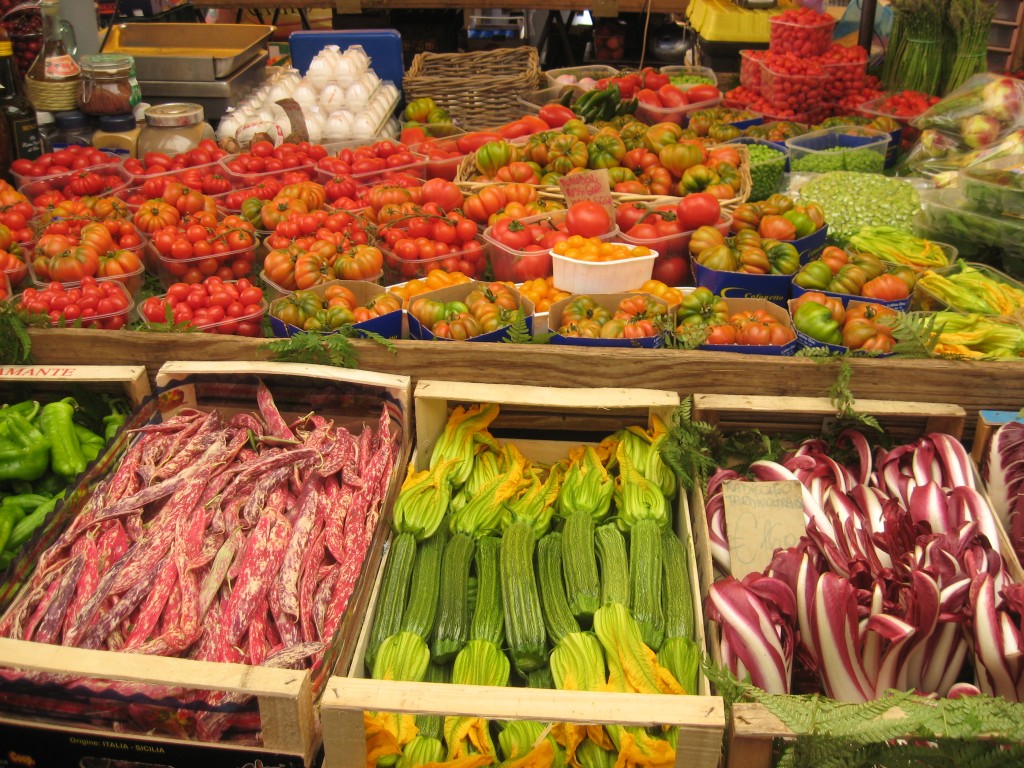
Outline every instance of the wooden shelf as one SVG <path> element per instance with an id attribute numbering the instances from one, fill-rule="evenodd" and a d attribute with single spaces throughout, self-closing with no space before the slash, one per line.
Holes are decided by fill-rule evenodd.
<path id="1" fill-rule="evenodd" d="M 1024 0 L 998 0 L 997 9 L 998 18 L 994 18 L 990 25 L 988 39 L 994 43 L 987 47 L 989 69 L 1014 71 L 1020 67 L 1022 48 L 1021 26 L 1024 21 Z"/>

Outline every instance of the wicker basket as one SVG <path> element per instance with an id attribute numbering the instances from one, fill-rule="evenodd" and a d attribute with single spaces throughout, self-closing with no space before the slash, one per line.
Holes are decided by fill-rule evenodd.
<path id="1" fill-rule="evenodd" d="M 521 117 L 522 111 L 516 97 L 536 89 L 540 76 L 537 49 L 531 46 L 464 53 L 437 53 L 425 52 L 416 55 L 402 84 L 407 100 L 430 96 L 465 128 L 474 130 L 493 127 Z"/>
<path id="2" fill-rule="evenodd" d="M 749 154 L 745 145 L 729 145 L 737 148 L 740 159 L 739 171 L 740 179 L 740 187 L 735 197 L 720 200 L 722 211 L 730 213 L 738 206 L 748 200 L 752 189 Z M 467 194 L 478 192 L 482 188 L 494 183 L 489 181 L 474 181 L 477 171 L 473 154 L 468 154 L 462 159 L 455 180 L 459 187 Z M 612 192 L 612 198 L 618 202 L 648 202 L 665 197 L 660 195 L 647 195 L 628 193 Z M 560 187 L 545 185 L 529 185 L 538 189 L 542 196 L 561 196 Z"/>

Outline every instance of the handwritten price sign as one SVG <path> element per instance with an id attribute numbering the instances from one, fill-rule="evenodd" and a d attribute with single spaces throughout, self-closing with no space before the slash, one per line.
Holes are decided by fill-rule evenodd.
<path id="1" fill-rule="evenodd" d="M 796 481 L 762 482 L 728 481 L 724 486 L 724 505 L 731 559 L 732 575 L 739 579 L 752 572 L 761 572 L 769 564 L 775 549 L 794 546 L 805 531 L 801 483 Z"/>

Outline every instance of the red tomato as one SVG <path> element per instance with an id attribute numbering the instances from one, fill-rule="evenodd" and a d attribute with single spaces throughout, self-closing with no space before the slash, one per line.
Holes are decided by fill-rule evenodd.
<path id="1" fill-rule="evenodd" d="M 569 235 L 580 235 L 584 237 L 597 237 L 608 233 L 612 228 L 612 220 L 606 208 L 602 205 L 593 201 L 580 201 L 569 207 L 566 216 L 566 225 Z"/>
<path id="2" fill-rule="evenodd" d="M 690 101 L 686 93 L 676 86 L 670 83 L 661 86 L 656 92 L 661 101 L 663 107 L 668 108 L 676 108 L 688 105 Z"/>
<path id="3" fill-rule="evenodd" d="M 676 210 L 678 219 L 683 231 L 692 231 L 702 226 L 712 226 L 718 222 L 721 215 L 720 203 L 713 195 L 706 193 L 692 193 L 680 199 Z"/>

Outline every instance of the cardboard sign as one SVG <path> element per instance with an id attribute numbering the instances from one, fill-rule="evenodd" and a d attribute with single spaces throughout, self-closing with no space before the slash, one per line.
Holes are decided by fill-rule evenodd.
<path id="1" fill-rule="evenodd" d="M 805 532 L 805 527 L 801 484 L 797 481 L 759 482 L 730 481 L 723 486 L 726 523 L 730 550 L 732 575 L 739 579 L 752 572 L 761 572 L 770 562 L 775 549 L 794 546 Z"/>
<path id="2" fill-rule="evenodd" d="M 603 168 L 598 170 L 584 171 L 568 175 L 561 178 L 557 182 L 565 197 L 567 207 L 571 207 L 573 203 L 588 200 L 598 202 L 606 208 L 612 221 L 616 221 L 614 203 L 611 193 L 610 180 L 608 170 Z"/>

